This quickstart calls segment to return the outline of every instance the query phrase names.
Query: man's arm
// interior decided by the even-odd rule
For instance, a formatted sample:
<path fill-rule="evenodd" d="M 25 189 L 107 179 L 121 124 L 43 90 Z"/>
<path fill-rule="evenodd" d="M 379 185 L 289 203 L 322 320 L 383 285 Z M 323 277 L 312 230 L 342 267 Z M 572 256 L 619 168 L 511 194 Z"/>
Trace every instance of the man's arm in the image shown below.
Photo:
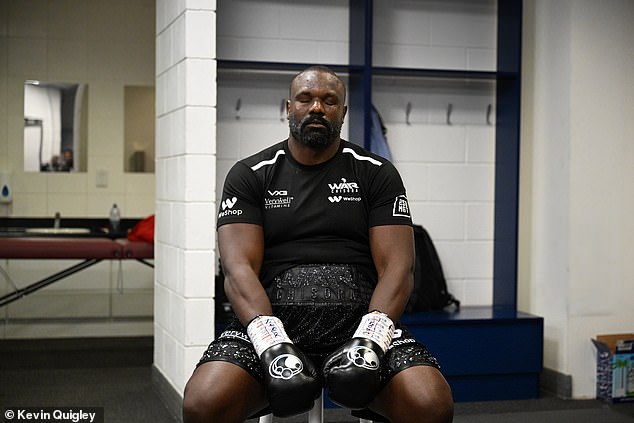
<path fill-rule="evenodd" d="M 272 308 L 267 295 L 259 279 L 259 274 L 263 259 L 264 243 L 263 231 L 261 226 L 253 224 L 239 223 L 232 223 L 218 227 L 218 239 L 219 251 L 225 279 L 224 286 L 226 294 L 238 318 L 246 326 L 256 315 L 272 315 Z"/>
<path fill-rule="evenodd" d="M 271 410 L 275 416 L 284 417 L 308 411 L 322 390 L 315 366 L 289 338 L 280 319 L 272 315 L 272 306 L 258 277 L 263 259 L 264 243 L 263 230 L 259 225 L 240 223 L 221 225 L 218 230 L 219 247 L 223 268 L 225 272 L 225 290 L 237 316 L 246 328 L 249 337 L 264 369 L 264 383 Z M 286 370 L 292 370 L 287 375 Z"/>
<path fill-rule="evenodd" d="M 413 276 L 415 260 L 414 238 L 412 228 L 407 225 L 384 225 L 371 227 L 369 233 L 371 253 L 378 275 L 378 282 L 371 299 L 369 310 L 378 310 L 388 315 L 392 320 L 397 321 L 400 317 L 406 305 L 413 287 Z"/>

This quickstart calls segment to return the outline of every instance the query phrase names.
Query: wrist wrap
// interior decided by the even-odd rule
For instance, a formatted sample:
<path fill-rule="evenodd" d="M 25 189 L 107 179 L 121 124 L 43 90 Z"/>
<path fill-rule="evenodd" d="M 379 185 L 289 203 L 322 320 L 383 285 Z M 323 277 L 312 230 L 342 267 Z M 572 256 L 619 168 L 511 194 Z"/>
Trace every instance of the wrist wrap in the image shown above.
<path fill-rule="evenodd" d="M 282 323 L 280 319 L 274 316 L 263 316 L 261 315 L 254 318 L 247 326 L 247 333 L 255 349 L 258 356 L 260 357 L 264 351 L 275 345 L 282 343 L 292 343 L 285 331 Z"/>
<path fill-rule="evenodd" d="M 373 341 L 385 352 L 390 344 L 394 333 L 394 324 L 390 318 L 384 313 L 377 311 L 373 311 L 363 316 L 359 325 L 352 338 L 365 338 Z"/>

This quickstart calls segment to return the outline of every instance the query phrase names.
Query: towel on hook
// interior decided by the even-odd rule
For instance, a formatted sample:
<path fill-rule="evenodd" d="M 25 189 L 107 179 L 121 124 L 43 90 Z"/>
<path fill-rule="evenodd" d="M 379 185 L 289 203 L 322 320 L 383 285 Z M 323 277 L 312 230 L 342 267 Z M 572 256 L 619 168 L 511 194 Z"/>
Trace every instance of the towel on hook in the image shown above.
<path fill-rule="evenodd" d="M 378 111 L 374 105 L 372 105 L 372 114 L 370 133 L 370 151 L 383 157 L 391 161 L 392 157 L 386 137 L 387 129 L 384 125 L 383 121 Z"/>

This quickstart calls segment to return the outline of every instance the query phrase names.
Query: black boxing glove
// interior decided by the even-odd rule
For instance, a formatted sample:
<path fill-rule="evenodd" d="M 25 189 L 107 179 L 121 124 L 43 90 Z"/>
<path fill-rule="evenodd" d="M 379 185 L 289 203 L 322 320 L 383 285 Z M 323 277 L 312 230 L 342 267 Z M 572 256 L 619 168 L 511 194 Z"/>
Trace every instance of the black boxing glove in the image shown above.
<path fill-rule="evenodd" d="M 253 344 L 262 364 L 267 395 L 272 414 L 279 417 L 286 417 L 308 411 L 313 407 L 315 399 L 319 397 L 321 390 L 321 386 L 317 376 L 317 370 L 314 365 L 290 339 L 285 332 L 282 322 L 275 316 L 257 316 L 247 325 L 247 332 Z"/>
<path fill-rule="evenodd" d="M 322 371 L 328 391 L 329 398 L 335 403 L 346 408 L 359 409 L 365 408 L 374 399 L 380 388 L 380 363 L 392 339 L 394 331 L 394 325 L 391 319 L 385 314 L 378 311 L 374 311 L 364 315 L 352 339 L 340 347 L 325 360 Z"/>

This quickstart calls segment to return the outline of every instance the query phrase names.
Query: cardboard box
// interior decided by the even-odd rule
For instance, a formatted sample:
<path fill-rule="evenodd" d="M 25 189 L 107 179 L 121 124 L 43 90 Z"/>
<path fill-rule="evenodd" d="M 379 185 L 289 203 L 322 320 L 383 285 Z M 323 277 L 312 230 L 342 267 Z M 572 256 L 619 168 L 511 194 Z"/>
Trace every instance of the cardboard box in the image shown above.
<path fill-rule="evenodd" d="M 597 349 L 597 370 L 596 395 L 597 399 L 612 402 L 634 402 L 634 333 L 626 334 L 601 335 L 592 340 Z"/>

